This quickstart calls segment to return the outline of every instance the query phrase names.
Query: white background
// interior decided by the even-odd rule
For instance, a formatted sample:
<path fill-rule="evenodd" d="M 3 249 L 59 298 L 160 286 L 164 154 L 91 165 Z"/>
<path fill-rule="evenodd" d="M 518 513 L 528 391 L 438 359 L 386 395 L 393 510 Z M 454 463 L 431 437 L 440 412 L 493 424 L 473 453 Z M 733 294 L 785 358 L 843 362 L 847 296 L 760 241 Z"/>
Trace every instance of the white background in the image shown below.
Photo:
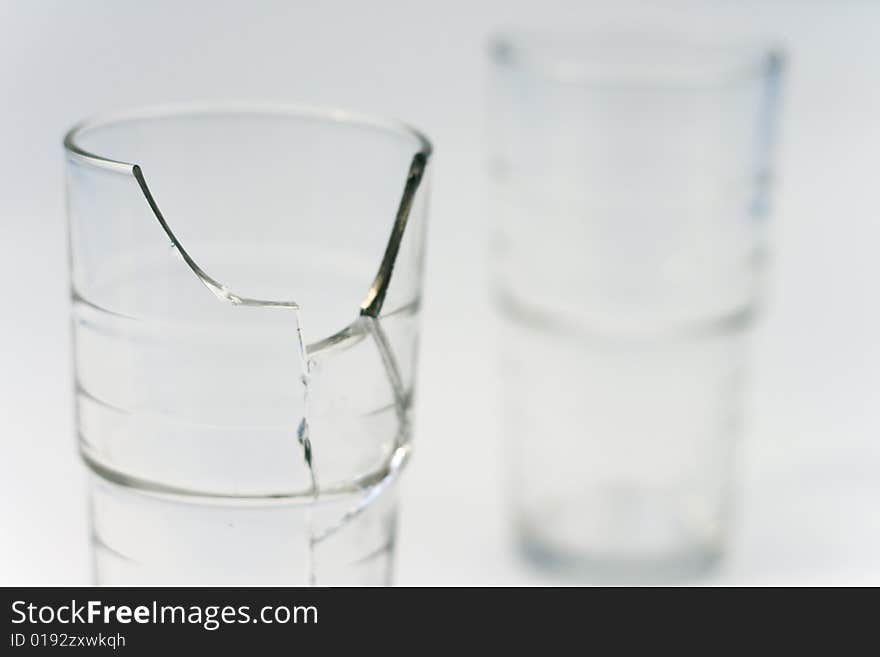
<path fill-rule="evenodd" d="M 778 238 L 770 307 L 756 337 L 739 520 L 729 559 L 706 583 L 880 583 L 880 411 L 880 191 L 880 3 L 847 1 L 561 2 L 457 2 L 178 2 L 0 0 L 0 439 L 0 584 L 76 584 L 90 581 L 84 479 L 73 438 L 61 136 L 73 121 L 98 111 L 168 101 L 198 99 L 264 99 L 329 104 L 403 118 L 423 128 L 436 144 L 422 364 L 417 415 L 417 452 L 406 477 L 397 581 L 402 584 L 536 584 L 561 582 L 520 563 L 508 536 L 499 468 L 500 449 L 490 354 L 492 336 L 485 289 L 485 38 L 500 25 L 594 30 L 607 25 L 694 34 L 755 33 L 783 38 L 792 56 L 786 99 L 776 221 Z"/>

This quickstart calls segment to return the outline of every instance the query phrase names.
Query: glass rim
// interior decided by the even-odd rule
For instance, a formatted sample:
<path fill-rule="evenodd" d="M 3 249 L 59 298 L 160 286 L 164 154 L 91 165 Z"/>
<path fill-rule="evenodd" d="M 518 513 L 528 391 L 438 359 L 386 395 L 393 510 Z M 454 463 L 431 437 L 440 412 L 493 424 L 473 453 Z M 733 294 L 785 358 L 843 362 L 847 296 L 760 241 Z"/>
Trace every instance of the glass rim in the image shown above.
<path fill-rule="evenodd" d="M 415 153 L 421 153 L 427 160 L 433 152 L 433 145 L 423 132 L 405 122 L 350 110 L 329 106 L 263 101 L 192 101 L 150 105 L 93 115 L 74 124 L 64 135 L 63 146 L 66 152 L 93 165 L 114 170 L 130 171 L 137 163 L 118 160 L 89 151 L 79 144 L 80 137 L 86 132 L 115 125 L 161 119 L 189 118 L 196 117 L 251 116 L 268 119 L 293 119 L 318 121 L 330 124 L 376 130 L 413 140 L 416 146 Z"/>
<path fill-rule="evenodd" d="M 384 136 L 404 138 L 414 146 L 402 198 L 392 230 L 392 236 L 364 304 L 369 301 L 370 306 L 361 306 L 361 314 L 371 314 L 380 308 L 393 265 L 392 241 L 395 234 L 402 234 L 401 223 L 405 224 L 409 209 L 405 202 L 415 194 L 432 152 L 432 144 L 423 133 L 405 123 L 344 110 L 311 105 L 230 101 L 232 102 L 199 102 L 179 103 L 151 106 L 101 115 L 79 122 L 66 133 L 63 142 L 67 154 L 76 160 L 97 168 L 132 177 L 139 187 L 144 199 L 164 232 L 186 264 L 200 281 L 216 296 L 237 305 L 268 307 L 300 308 L 296 301 L 239 296 L 201 267 L 177 237 L 164 216 L 150 189 L 140 165 L 103 156 L 88 151 L 77 142 L 77 138 L 87 131 L 115 125 L 128 124 L 136 125 L 140 121 L 202 117 L 235 117 L 250 116 L 264 119 L 314 121 L 330 125 L 353 127 L 366 130 L 379 130 Z M 330 345 L 343 336 L 350 327 L 346 326 L 308 346 L 312 349 Z"/>
<path fill-rule="evenodd" d="M 713 87 L 744 78 L 759 77 L 777 72 L 784 67 L 787 57 L 785 46 L 776 40 L 751 37 L 743 39 L 727 39 L 719 41 L 695 40 L 686 35 L 671 33 L 651 33 L 645 30 L 562 32 L 531 30 L 511 30 L 494 33 L 489 40 L 489 55 L 494 65 L 518 71 L 549 82 L 586 88 L 631 89 L 699 89 Z M 621 75 L 613 67 L 596 63 L 589 55 L 608 56 L 615 52 L 622 55 L 652 54 L 651 62 L 663 64 L 670 53 L 692 56 L 694 62 L 702 64 L 702 70 L 662 71 L 645 66 Z M 713 57 L 716 64 L 706 64 Z"/>

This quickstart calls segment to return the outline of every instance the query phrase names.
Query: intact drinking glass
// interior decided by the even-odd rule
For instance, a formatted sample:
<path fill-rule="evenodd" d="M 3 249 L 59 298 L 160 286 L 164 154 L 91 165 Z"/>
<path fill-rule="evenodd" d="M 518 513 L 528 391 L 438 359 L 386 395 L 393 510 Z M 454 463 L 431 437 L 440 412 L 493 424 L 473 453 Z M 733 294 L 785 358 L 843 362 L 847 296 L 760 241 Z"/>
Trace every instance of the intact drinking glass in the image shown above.
<path fill-rule="evenodd" d="M 759 303 L 765 265 L 771 146 L 783 57 L 773 48 L 693 46 L 625 36 L 567 37 L 524 35 L 497 39 L 492 48 L 491 176 L 493 181 L 494 304 L 500 318 L 505 449 L 518 542 L 528 555 L 541 564 L 597 577 L 666 576 L 696 572 L 718 560 L 728 531 L 736 445 L 740 427 L 746 343 Z"/>
<path fill-rule="evenodd" d="M 430 144 L 421 134 L 403 125 L 330 110 L 250 105 L 189 105 L 144 110 L 87 121 L 66 136 L 76 418 L 81 453 L 91 472 L 91 516 L 95 580 L 102 584 L 389 584 L 394 553 L 397 481 L 410 449 Z"/>

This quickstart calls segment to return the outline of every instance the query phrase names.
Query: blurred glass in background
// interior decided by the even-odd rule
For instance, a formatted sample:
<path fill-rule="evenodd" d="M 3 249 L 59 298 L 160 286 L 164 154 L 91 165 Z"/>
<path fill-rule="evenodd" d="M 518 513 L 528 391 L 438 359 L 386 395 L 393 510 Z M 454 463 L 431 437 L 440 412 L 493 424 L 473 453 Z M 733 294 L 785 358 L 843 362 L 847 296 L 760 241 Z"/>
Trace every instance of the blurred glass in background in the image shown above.
<path fill-rule="evenodd" d="M 497 38 L 493 44 L 490 124 L 493 219 L 493 297 L 500 323 L 503 427 L 510 497 L 519 544 L 528 556 L 543 565 L 599 578 L 668 577 L 697 573 L 718 561 L 728 536 L 750 328 L 759 309 L 766 254 L 773 136 L 783 59 L 780 51 L 762 46 L 692 45 L 659 36 L 522 34 Z"/>
<path fill-rule="evenodd" d="M 85 123 L 72 130 L 66 139 L 77 428 L 80 450 L 92 473 L 90 502 L 95 580 L 102 584 L 389 584 L 396 536 L 396 480 L 409 452 L 426 211 L 425 172 L 430 146 L 422 135 L 404 126 L 338 112 L 270 106 L 202 105 L 146 110 Z"/>

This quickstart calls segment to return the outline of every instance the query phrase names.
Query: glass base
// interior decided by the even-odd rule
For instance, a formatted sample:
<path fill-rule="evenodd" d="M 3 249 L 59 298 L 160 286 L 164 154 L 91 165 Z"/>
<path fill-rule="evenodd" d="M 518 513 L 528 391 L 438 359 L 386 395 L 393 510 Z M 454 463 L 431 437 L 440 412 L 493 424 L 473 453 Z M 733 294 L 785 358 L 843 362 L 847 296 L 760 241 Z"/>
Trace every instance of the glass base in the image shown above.
<path fill-rule="evenodd" d="M 585 553 L 581 554 L 566 553 L 533 537 L 520 535 L 519 549 L 532 565 L 565 578 L 570 584 L 639 585 L 657 585 L 686 582 L 703 576 L 715 570 L 722 559 L 722 550 L 699 550 L 662 557 L 628 558 L 616 558 L 610 555 Z"/>
<path fill-rule="evenodd" d="M 723 515 L 715 504 L 694 504 L 694 498 L 672 490 L 596 487 L 589 495 L 555 504 L 536 507 L 521 513 L 517 528 L 520 549 L 532 564 L 571 580 L 584 583 L 659 584 L 691 579 L 709 572 L 720 562 L 724 548 Z"/>

